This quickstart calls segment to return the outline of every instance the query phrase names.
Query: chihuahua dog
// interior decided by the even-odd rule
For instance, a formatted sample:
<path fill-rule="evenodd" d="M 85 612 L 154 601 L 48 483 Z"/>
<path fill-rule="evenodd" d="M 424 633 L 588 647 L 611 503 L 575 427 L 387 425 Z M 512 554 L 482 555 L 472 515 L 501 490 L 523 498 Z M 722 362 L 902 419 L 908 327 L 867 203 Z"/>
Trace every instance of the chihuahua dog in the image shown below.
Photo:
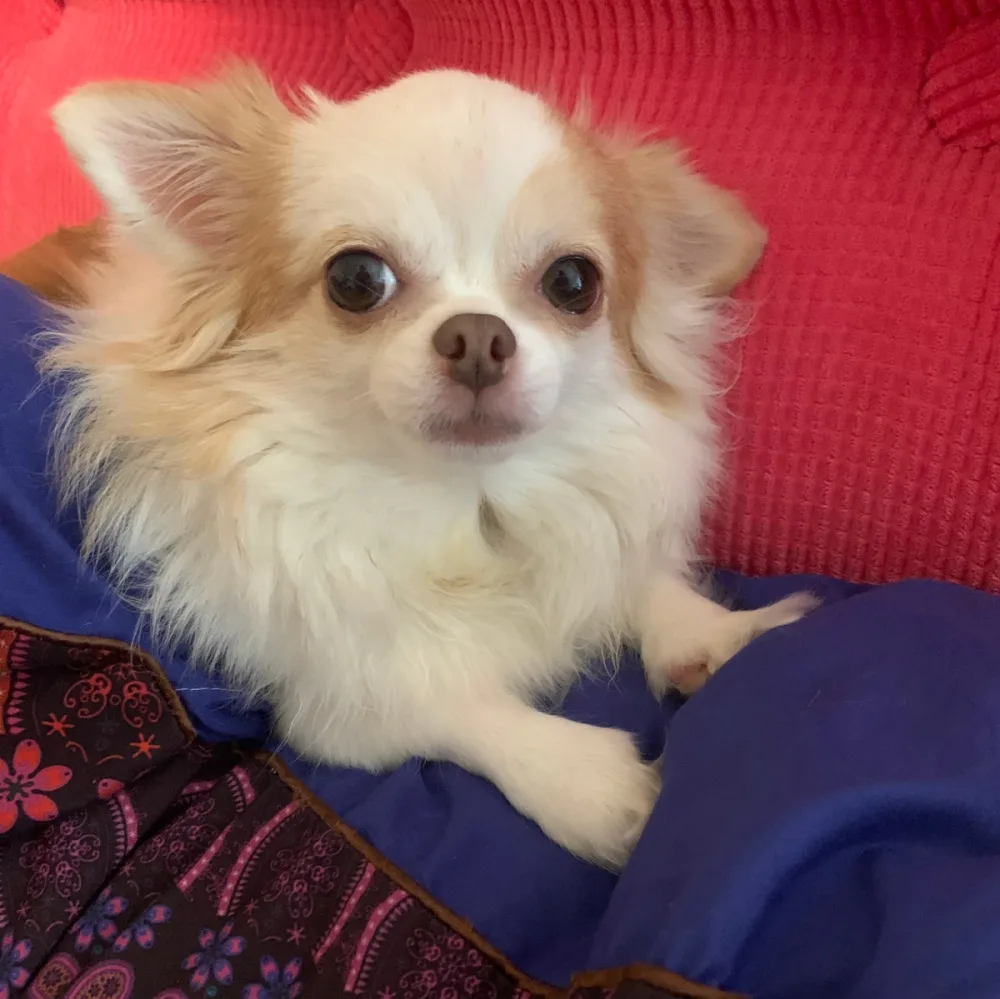
<path fill-rule="evenodd" d="M 591 656 L 631 640 L 641 648 L 652 690 L 694 689 L 752 637 L 798 619 L 811 605 L 804 595 L 752 612 L 732 612 L 702 595 L 695 571 L 699 520 L 716 464 L 711 361 L 721 298 L 754 267 L 765 235 L 737 200 L 692 172 L 671 144 L 637 145 L 599 134 L 509 84 L 455 71 L 419 73 L 344 104 L 310 92 L 286 102 L 253 67 L 238 67 L 190 86 L 126 83 L 88 85 L 65 98 L 53 111 L 58 131 L 108 205 L 105 247 L 85 265 L 80 306 L 66 311 L 46 366 L 68 380 L 57 434 L 62 493 L 85 509 L 85 554 L 102 562 L 163 637 L 273 704 L 279 732 L 295 750 L 314 759 L 372 769 L 392 767 L 411 756 L 453 761 L 487 778 L 553 839 L 583 858 L 614 868 L 625 862 L 655 802 L 659 778 L 625 732 L 565 720 L 533 706 L 573 682 Z"/>

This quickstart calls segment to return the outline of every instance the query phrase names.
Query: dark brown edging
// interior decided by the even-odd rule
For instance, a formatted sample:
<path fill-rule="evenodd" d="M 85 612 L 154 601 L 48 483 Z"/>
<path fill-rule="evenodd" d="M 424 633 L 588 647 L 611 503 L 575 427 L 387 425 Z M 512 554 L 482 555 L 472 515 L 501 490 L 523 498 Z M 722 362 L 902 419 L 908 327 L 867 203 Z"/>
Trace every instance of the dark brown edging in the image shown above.
<path fill-rule="evenodd" d="M 657 966 L 644 964 L 637 964 L 608 970 L 584 973 L 574 976 L 570 990 L 597 987 L 613 990 L 630 981 L 640 982 L 689 999 L 747 999 L 747 997 L 739 994 L 722 991 L 715 988 L 698 984 Z"/>

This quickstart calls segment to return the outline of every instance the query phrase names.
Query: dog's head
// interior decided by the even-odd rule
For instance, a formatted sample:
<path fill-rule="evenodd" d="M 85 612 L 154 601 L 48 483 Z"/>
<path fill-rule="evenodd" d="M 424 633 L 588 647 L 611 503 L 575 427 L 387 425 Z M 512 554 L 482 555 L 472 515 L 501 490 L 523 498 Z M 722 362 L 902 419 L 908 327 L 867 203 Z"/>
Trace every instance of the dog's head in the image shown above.
<path fill-rule="evenodd" d="M 724 294 L 753 268 L 764 235 L 737 201 L 691 172 L 670 144 L 635 146 L 600 137 L 530 95 L 499 81 L 453 71 L 417 74 L 348 103 L 334 103 L 314 94 L 286 104 L 252 68 L 236 67 L 211 82 L 186 86 L 115 83 L 84 86 L 54 110 L 59 131 L 106 201 L 119 244 L 104 296 L 120 316 L 104 358 L 89 361 L 133 376 L 132 406 L 160 406 L 159 415 L 132 420 L 148 428 L 238 395 L 245 400 L 238 412 L 280 411 L 309 434 L 353 428 L 359 436 L 436 448 L 498 448 L 544 428 L 578 385 L 603 383 L 611 367 L 631 378 L 636 390 L 664 397 L 684 388 L 690 305 Z"/>

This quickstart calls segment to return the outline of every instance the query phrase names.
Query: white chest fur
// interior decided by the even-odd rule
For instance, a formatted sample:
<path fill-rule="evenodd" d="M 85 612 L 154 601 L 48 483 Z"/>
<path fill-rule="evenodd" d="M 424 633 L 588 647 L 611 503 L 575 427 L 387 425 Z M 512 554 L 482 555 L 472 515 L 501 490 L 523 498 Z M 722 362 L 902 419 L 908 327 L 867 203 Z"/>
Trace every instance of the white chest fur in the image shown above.
<path fill-rule="evenodd" d="M 339 442 L 330 442 L 326 454 L 284 446 L 250 447 L 261 455 L 243 476 L 236 517 L 205 491 L 151 519 L 175 520 L 174 529 L 161 525 L 177 539 L 161 569 L 154 609 L 194 638 L 196 654 L 220 659 L 242 685 L 264 691 L 276 702 L 284 732 L 301 751 L 312 751 L 309 731 L 353 724 L 367 713 L 402 721 L 429 693 L 506 691 L 527 698 L 571 679 L 585 654 L 628 633 L 628 614 L 652 560 L 672 553 L 685 559 L 707 471 L 707 446 L 698 434 L 632 397 L 605 401 L 592 400 L 586 420 L 573 413 L 501 462 L 448 457 L 392 467 L 338 454 Z"/>

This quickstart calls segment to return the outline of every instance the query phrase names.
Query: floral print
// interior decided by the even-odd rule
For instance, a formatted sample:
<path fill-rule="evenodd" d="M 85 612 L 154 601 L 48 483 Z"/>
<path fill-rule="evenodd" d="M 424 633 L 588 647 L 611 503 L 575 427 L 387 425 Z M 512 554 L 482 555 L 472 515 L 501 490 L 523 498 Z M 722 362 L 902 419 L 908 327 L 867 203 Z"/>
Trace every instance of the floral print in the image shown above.
<path fill-rule="evenodd" d="M 13 931 L 8 929 L 0 940 L 0 999 L 9 999 L 12 990 L 22 990 L 29 980 L 29 973 L 22 965 L 29 957 L 32 949 L 30 941 L 24 939 L 16 940 Z"/>
<path fill-rule="evenodd" d="M 261 898 L 266 903 L 278 902 L 287 906 L 289 914 L 295 919 L 306 919 L 312 914 L 319 898 L 337 891 L 339 870 L 336 860 L 345 845 L 330 829 L 321 828 L 300 843 L 277 854 L 271 864 L 275 876 Z"/>
<path fill-rule="evenodd" d="M 231 984 L 234 978 L 232 965 L 229 958 L 242 954 L 246 946 L 245 938 L 238 936 L 232 936 L 233 922 L 228 922 L 217 933 L 209 929 L 203 929 L 199 935 L 200 952 L 188 955 L 182 963 L 182 969 L 194 971 L 189 982 L 194 991 L 202 990 L 212 977 L 221 985 Z"/>
<path fill-rule="evenodd" d="M 73 773 L 67 766 L 49 766 L 39 770 L 41 762 L 41 748 L 34 739 L 25 739 L 18 743 L 14 751 L 11 765 L 0 758 L 0 834 L 8 832 L 17 822 L 19 809 L 30 819 L 37 822 L 47 822 L 56 818 L 59 813 L 56 803 L 44 793 L 58 790 L 68 783 Z"/>
<path fill-rule="evenodd" d="M 277 961 L 269 955 L 265 955 L 260 962 L 260 973 L 264 984 L 255 984 L 247 986 L 243 992 L 243 999 L 297 999 L 303 988 L 302 984 L 297 980 L 302 968 L 301 958 L 294 958 L 281 968 Z"/>
<path fill-rule="evenodd" d="M 110 888 L 105 888 L 74 925 L 71 930 L 76 934 L 75 948 L 79 952 L 87 950 L 94 941 L 95 936 L 108 943 L 117 937 L 119 931 L 114 919 L 126 911 L 129 902 L 126 898 L 112 895 Z"/>
<path fill-rule="evenodd" d="M 149 950 L 155 943 L 155 934 L 154 927 L 164 924 L 170 919 L 172 912 L 168 906 L 161 904 L 156 904 L 147 908 L 133 923 L 128 926 L 119 934 L 114 943 L 113 950 L 117 953 L 124 951 L 133 940 L 143 949 Z"/>
<path fill-rule="evenodd" d="M 38 834 L 21 846 L 18 865 L 30 876 L 25 890 L 29 899 L 39 899 L 54 892 L 62 900 L 77 900 L 101 859 L 101 841 L 85 813 L 73 813 L 38 829 Z M 70 917 L 75 919 L 82 906 Z"/>
<path fill-rule="evenodd" d="M 18 655 L 7 662 L 11 689 L 18 692 L 19 731 L 14 732 L 0 704 L 0 813 L 17 831 L 0 842 L 0 999 L 301 999 L 346 994 L 374 999 L 542 999 L 536 992 L 400 882 L 392 867 L 360 849 L 269 764 L 239 746 L 201 742 L 186 723 L 154 663 L 133 649 L 43 634 L 19 624 L 13 628 Z M 139 741 L 150 750 L 133 757 Z M 138 717 L 148 693 L 150 710 Z M 599 991 L 585 999 L 611 999 Z"/>

